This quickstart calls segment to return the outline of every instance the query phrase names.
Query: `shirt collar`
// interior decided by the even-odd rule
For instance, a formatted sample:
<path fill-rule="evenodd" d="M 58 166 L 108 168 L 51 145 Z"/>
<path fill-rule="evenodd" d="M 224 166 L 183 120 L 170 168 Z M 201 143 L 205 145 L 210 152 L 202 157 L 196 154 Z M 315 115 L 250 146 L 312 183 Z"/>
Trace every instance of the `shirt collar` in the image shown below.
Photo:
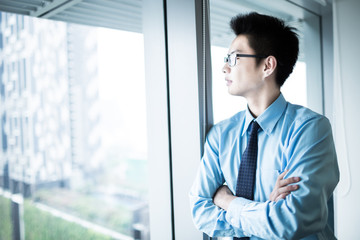
<path fill-rule="evenodd" d="M 282 94 L 281 92 L 280 95 L 262 114 L 256 118 L 256 123 L 257 121 L 261 128 L 267 135 L 270 135 L 276 124 L 282 115 L 285 110 L 287 103 L 285 99 Z M 251 122 L 255 119 L 250 112 L 250 111 L 247 106 L 245 117 L 245 121 L 244 126 L 242 133 L 243 136 L 248 129 Z"/>
<path fill-rule="evenodd" d="M 255 119 L 250 112 L 249 108 L 247 107 L 249 106 L 247 106 L 245 114 L 245 119 L 244 119 L 245 121 L 244 126 L 242 132 L 242 137 L 245 134 L 248 129 L 251 122 Z"/>

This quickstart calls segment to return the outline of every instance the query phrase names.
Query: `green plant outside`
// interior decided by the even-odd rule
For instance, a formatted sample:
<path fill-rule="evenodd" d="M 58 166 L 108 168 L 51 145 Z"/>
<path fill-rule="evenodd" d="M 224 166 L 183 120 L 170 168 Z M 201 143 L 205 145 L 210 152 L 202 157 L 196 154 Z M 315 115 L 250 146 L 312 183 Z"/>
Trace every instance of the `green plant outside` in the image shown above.
<path fill-rule="evenodd" d="M 128 235 L 131 235 L 132 214 L 130 210 L 118 203 L 116 205 L 104 203 L 103 200 L 65 189 L 47 189 L 45 190 L 37 191 L 35 199 L 36 201 L 52 207 L 61 211 L 85 220 L 99 225 L 112 230 L 118 232 Z"/>
<path fill-rule="evenodd" d="M 24 214 L 25 236 L 26 240 L 67 240 L 71 239 L 74 240 L 81 240 L 85 239 L 90 240 L 108 240 L 112 239 L 111 237 L 104 235 L 83 227 L 75 223 L 69 222 L 58 217 L 54 216 L 47 212 L 43 211 L 39 209 L 35 206 L 27 199 L 24 203 Z"/>
<path fill-rule="evenodd" d="M 0 215 L 1 213 L 0 222 L 0 239 L 3 240 L 11 240 L 12 238 L 12 230 L 11 211 L 11 203 L 10 199 L 4 198 L 5 197 L 0 197 Z"/>

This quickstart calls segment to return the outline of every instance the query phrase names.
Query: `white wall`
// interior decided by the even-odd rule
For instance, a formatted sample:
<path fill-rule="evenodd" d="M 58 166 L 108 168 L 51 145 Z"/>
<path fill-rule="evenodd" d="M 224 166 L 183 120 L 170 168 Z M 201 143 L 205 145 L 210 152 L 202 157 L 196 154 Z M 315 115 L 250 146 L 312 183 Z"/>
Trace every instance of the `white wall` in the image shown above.
<path fill-rule="evenodd" d="M 340 183 L 337 188 L 335 205 L 336 209 L 336 215 L 335 222 L 338 239 L 360 239 L 360 208 L 359 204 L 360 198 L 360 181 L 357 173 L 360 169 L 360 159 L 359 155 L 360 139 L 360 125 L 359 121 L 360 117 L 360 81 L 358 71 L 360 68 L 359 64 L 360 52 L 359 42 L 360 36 L 360 30 L 359 26 L 360 18 L 360 0 L 334 0 L 333 12 L 334 20 L 334 95 L 333 103 L 334 107 L 333 124 L 341 175 Z"/>

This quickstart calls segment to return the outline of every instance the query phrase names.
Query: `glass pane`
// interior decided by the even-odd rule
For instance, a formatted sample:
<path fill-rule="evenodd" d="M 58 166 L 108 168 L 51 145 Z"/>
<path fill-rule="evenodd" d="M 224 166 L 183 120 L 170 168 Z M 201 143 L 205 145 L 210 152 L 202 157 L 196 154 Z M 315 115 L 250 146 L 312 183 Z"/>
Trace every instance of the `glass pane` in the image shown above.
<path fill-rule="evenodd" d="M 230 0 L 226 1 L 214 0 L 210 0 L 210 21 L 211 43 L 212 68 L 213 104 L 214 124 L 222 120 L 230 117 L 240 111 L 246 109 L 246 100 L 242 97 L 232 96 L 228 93 L 222 69 L 224 62 L 223 60 L 227 53 L 230 45 L 235 36 L 232 32 L 229 25 L 230 18 L 240 13 L 245 13 L 253 11 L 278 17 L 283 19 L 290 25 L 295 27 L 299 30 L 300 48 L 299 58 L 293 72 L 282 87 L 281 90 L 287 101 L 305 106 L 307 106 L 306 75 L 306 62 L 304 50 L 303 31 L 303 25 L 302 20 L 290 14 L 295 10 L 289 10 L 289 13 L 282 11 L 278 3 L 275 7 L 270 5 L 264 1 L 259 0 L 250 2 L 248 1 L 236 1 Z"/>
<path fill-rule="evenodd" d="M 307 92 L 306 87 L 307 89 L 306 76 L 306 63 L 303 61 L 298 61 L 295 66 L 293 72 L 285 82 L 281 89 L 281 91 L 283 94 L 286 100 L 292 103 L 297 104 L 304 106 L 307 106 Z"/>
<path fill-rule="evenodd" d="M 0 196 L 0 210 L 1 214 L 0 229 L 0 239 L 12 239 L 12 229 L 11 210 L 11 203 L 10 199 L 2 196 Z"/>
<path fill-rule="evenodd" d="M 246 108 L 246 102 L 245 98 L 231 95 L 228 93 L 222 68 L 224 64 L 224 57 L 228 52 L 228 48 L 212 45 L 211 47 L 212 69 L 212 89 L 213 107 L 213 111 L 214 123 L 218 123 L 219 121 L 223 120 L 232 116 L 236 113 Z"/>
<path fill-rule="evenodd" d="M 138 32 L 115 30 L 21 16 L 1 12 L 1 57 L 0 73 L 1 81 L 0 119 L 2 136 L 1 140 L 0 172 L 2 192 L 19 193 L 24 197 L 24 201 L 18 203 L 23 210 L 20 224 L 24 227 L 25 239 L 149 239 L 147 151 L 143 34 Z M 0 195 L 0 209 L 7 209 L 7 204 Z M 9 227 L 1 220 L 0 232 Z M 12 211 L 10 215 L 17 214 Z"/>

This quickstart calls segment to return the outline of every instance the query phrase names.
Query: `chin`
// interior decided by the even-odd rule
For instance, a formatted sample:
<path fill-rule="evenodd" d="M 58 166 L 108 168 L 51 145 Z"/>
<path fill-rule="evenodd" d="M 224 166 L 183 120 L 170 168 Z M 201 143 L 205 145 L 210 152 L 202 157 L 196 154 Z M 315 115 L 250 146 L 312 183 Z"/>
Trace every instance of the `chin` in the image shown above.
<path fill-rule="evenodd" d="M 235 96 L 242 96 L 241 92 L 233 91 L 229 89 L 228 92 L 230 95 Z"/>

